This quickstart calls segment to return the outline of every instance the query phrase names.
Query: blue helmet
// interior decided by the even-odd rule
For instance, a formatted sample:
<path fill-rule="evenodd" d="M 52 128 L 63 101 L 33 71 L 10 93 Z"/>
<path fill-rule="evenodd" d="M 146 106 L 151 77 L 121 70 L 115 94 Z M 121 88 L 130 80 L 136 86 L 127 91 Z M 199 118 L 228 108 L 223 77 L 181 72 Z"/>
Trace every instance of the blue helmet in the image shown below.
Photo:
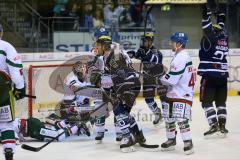
<path fill-rule="evenodd" d="M 97 38 L 101 37 L 102 36 L 109 36 L 109 34 L 108 30 L 104 27 L 98 27 L 94 33 L 94 37 Z"/>
<path fill-rule="evenodd" d="M 186 33 L 180 32 L 177 32 L 173 33 L 171 37 L 170 36 L 171 41 L 182 44 L 184 47 L 185 47 L 188 41 L 188 37 Z"/>

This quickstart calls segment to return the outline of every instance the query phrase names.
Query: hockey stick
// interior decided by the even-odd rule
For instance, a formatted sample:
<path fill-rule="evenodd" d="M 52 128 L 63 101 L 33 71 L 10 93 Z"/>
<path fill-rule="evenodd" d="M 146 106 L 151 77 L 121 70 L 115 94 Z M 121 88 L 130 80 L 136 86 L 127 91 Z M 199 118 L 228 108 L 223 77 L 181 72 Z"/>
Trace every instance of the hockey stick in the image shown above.
<path fill-rule="evenodd" d="M 144 148 L 155 149 L 155 148 L 159 148 L 159 145 L 155 144 L 157 145 L 152 145 L 143 143 L 139 143 L 140 146 Z"/>
<path fill-rule="evenodd" d="M 58 140 L 58 138 L 62 135 L 66 133 L 64 132 L 61 133 L 57 136 L 53 138 L 49 141 L 43 145 L 39 147 L 33 147 L 26 144 L 22 144 L 21 147 L 23 149 L 35 152 L 38 152 L 44 148 L 51 143 L 56 140 Z M 94 113 L 96 111 L 106 104 L 106 102 L 105 102 L 99 106 L 95 111 L 94 109 Z"/>
<path fill-rule="evenodd" d="M 56 140 L 62 135 L 66 133 L 64 132 L 61 133 L 57 136 L 52 139 L 43 145 L 39 147 L 33 147 L 26 144 L 22 144 L 21 147 L 23 149 L 35 152 L 38 152 L 51 143 Z"/>
<path fill-rule="evenodd" d="M 26 94 L 23 96 L 30 98 L 36 99 L 36 96 Z"/>

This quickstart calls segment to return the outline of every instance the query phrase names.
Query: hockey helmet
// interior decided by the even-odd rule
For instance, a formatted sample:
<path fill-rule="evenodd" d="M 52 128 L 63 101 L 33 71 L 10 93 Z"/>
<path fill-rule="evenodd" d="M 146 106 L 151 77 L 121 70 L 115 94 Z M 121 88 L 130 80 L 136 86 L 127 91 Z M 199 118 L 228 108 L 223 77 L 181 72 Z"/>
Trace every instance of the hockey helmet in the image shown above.
<path fill-rule="evenodd" d="M 228 37 L 225 30 L 221 25 L 217 24 L 213 24 L 212 26 L 215 33 L 218 38 L 224 38 Z"/>
<path fill-rule="evenodd" d="M 175 32 L 175 34 L 174 32 L 170 38 L 171 41 L 174 42 L 179 43 L 183 45 L 183 47 L 185 47 L 188 41 L 188 37 L 186 33 L 180 32 Z"/>
<path fill-rule="evenodd" d="M 141 41 L 144 42 L 147 40 L 153 41 L 154 39 L 154 34 L 152 33 L 145 33 L 145 34 L 141 36 Z"/>
<path fill-rule="evenodd" d="M 94 38 L 96 38 L 96 39 L 102 36 L 109 36 L 109 32 L 108 31 L 104 26 L 101 26 L 97 28 L 94 33 Z"/>
<path fill-rule="evenodd" d="M 80 81 L 82 81 L 84 78 L 85 73 L 84 69 L 84 65 L 81 61 L 77 61 L 77 62 L 73 64 L 73 68 L 72 69 L 73 73 L 77 76 Z"/>
<path fill-rule="evenodd" d="M 96 41 L 96 43 L 98 43 L 104 46 L 106 50 L 110 50 L 111 48 L 112 40 L 110 36 L 100 36 Z"/>

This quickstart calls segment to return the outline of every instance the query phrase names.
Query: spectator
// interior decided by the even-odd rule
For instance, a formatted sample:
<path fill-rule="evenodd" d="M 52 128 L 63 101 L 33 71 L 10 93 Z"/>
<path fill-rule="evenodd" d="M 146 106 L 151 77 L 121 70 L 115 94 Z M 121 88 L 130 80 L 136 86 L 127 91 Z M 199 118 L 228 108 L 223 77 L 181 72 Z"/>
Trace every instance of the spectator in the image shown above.
<path fill-rule="evenodd" d="M 141 13 L 142 11 L 142 5 L 140 0 L 136 0 L 135 4 L 131 5 L 130 6 L 130 12 L 132 19 L 135 24 L 136 27 L 140 27 L 142 19 Z"/>
<path fill-rule="evenodd" d="M 53 15 L 54 17 L 59 16 L 67 16 L 67 11 L 66 6 L 68 2 L 68 0 L 56 0 L 55 7 L 54 5 L 53 11 Z"/>
<path fill-rule="evenodd" d="M 119 26 L 124 28 L 127 27 L 131 27 L 135 25 L 135 24 L 132 20 L 132 18 L 130 12 L 130 6 L 129 4 L 125 4 L 123 5 L 124 9 L 120 14 L 119 17 L 118 21 L 119 19 Z"/>
<path fill-rule="evenodd" d="M 117 6 L 117 4 L 112 3 L 114 2 L 109 2 L 109 3 L 105 5 L 104 10 L 104 22 L 105 26 L 109 28 L 110 27 L 113 25 L 117 27 L 118 27 L 118 18 L 123 9 L 122 6 Z"/>
<path fill-rule="evenodd" d="M 103 19 L 103 14 L 101 9 L 99 9 L 101 8 L 97 9 L 94 15 L 93 20 L 93 24 L 94 28 L 96 28 L 100 26 L 104 26 Z"/>
<path fill-rule="evenodd" d="M 74 20 L 73 18 L 73 23 L 74 21 L 72 29 L 75 30 L 79 30 L 79 15 L 78 10 L 78 6 L 75 2 L 75 4 L 73 4 L 72 8 L 68 15 L 70 17 L 76 18 Z"/>
<path fill-rule="evenodd" d="M 89 32 L 93 27 L 93 15 L 92 17 L 93 13 L 93 7 L 92 3 L 86 3 L 84 7 L 83 24 L 80 25 L 84 28 L 80 28 L 80 32 L 81 31 Z"/>
<path fill-rule="evenodd" d="M 152 31 L 156 30 L 154 28 L 155 25 L 154 22 L 154 18 L 152 14 L 151 15 L 151 11 L 148 15 L 147 20 L 146 28 L 152 28 Z M 142 15 L 142 21 L 141 26 L 145 27 L 144 26 L 145 24 L 145 20 L 147 12 L 150 7 L 150 6 L 143 5 L 145 6 L 143 6 Z"/>

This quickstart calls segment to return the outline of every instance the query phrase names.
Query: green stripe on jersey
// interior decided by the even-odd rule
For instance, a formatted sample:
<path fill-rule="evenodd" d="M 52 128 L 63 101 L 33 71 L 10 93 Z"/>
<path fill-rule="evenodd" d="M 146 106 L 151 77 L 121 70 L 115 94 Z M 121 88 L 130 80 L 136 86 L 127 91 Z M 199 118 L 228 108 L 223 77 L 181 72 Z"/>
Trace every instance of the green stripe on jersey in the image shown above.
<path fill-rule="evenodd" d="M 183 73 L 184 73 L 184 72 L 186 68 L 187 67 L 191 65 L 192 65 L 192 61 L 191 61 L 187 63 L 183 70 L 176 72 L 169 72 L 170 75 L 179 75 Z"/>
<path fill-rule="evenodd" d="M 6 59 L 6 63 L 7 63 L 12 66 L 14 67 L 21 68 L 24 66 L 21 64 L 17 64 L 13 62 L 8 59 Z"/>
<path fill-rule="evenodd" d="M 6 52 L 2 50 L 0 50 L 0 54 L 4 55 L 5 56 L 6 56 Z"/>
<path fill-rule="evenodd" d="M 1 140 L 15 140 L 15 135 L 14 130 L 6 130 L 2 132 L 1 133 Z"/>

